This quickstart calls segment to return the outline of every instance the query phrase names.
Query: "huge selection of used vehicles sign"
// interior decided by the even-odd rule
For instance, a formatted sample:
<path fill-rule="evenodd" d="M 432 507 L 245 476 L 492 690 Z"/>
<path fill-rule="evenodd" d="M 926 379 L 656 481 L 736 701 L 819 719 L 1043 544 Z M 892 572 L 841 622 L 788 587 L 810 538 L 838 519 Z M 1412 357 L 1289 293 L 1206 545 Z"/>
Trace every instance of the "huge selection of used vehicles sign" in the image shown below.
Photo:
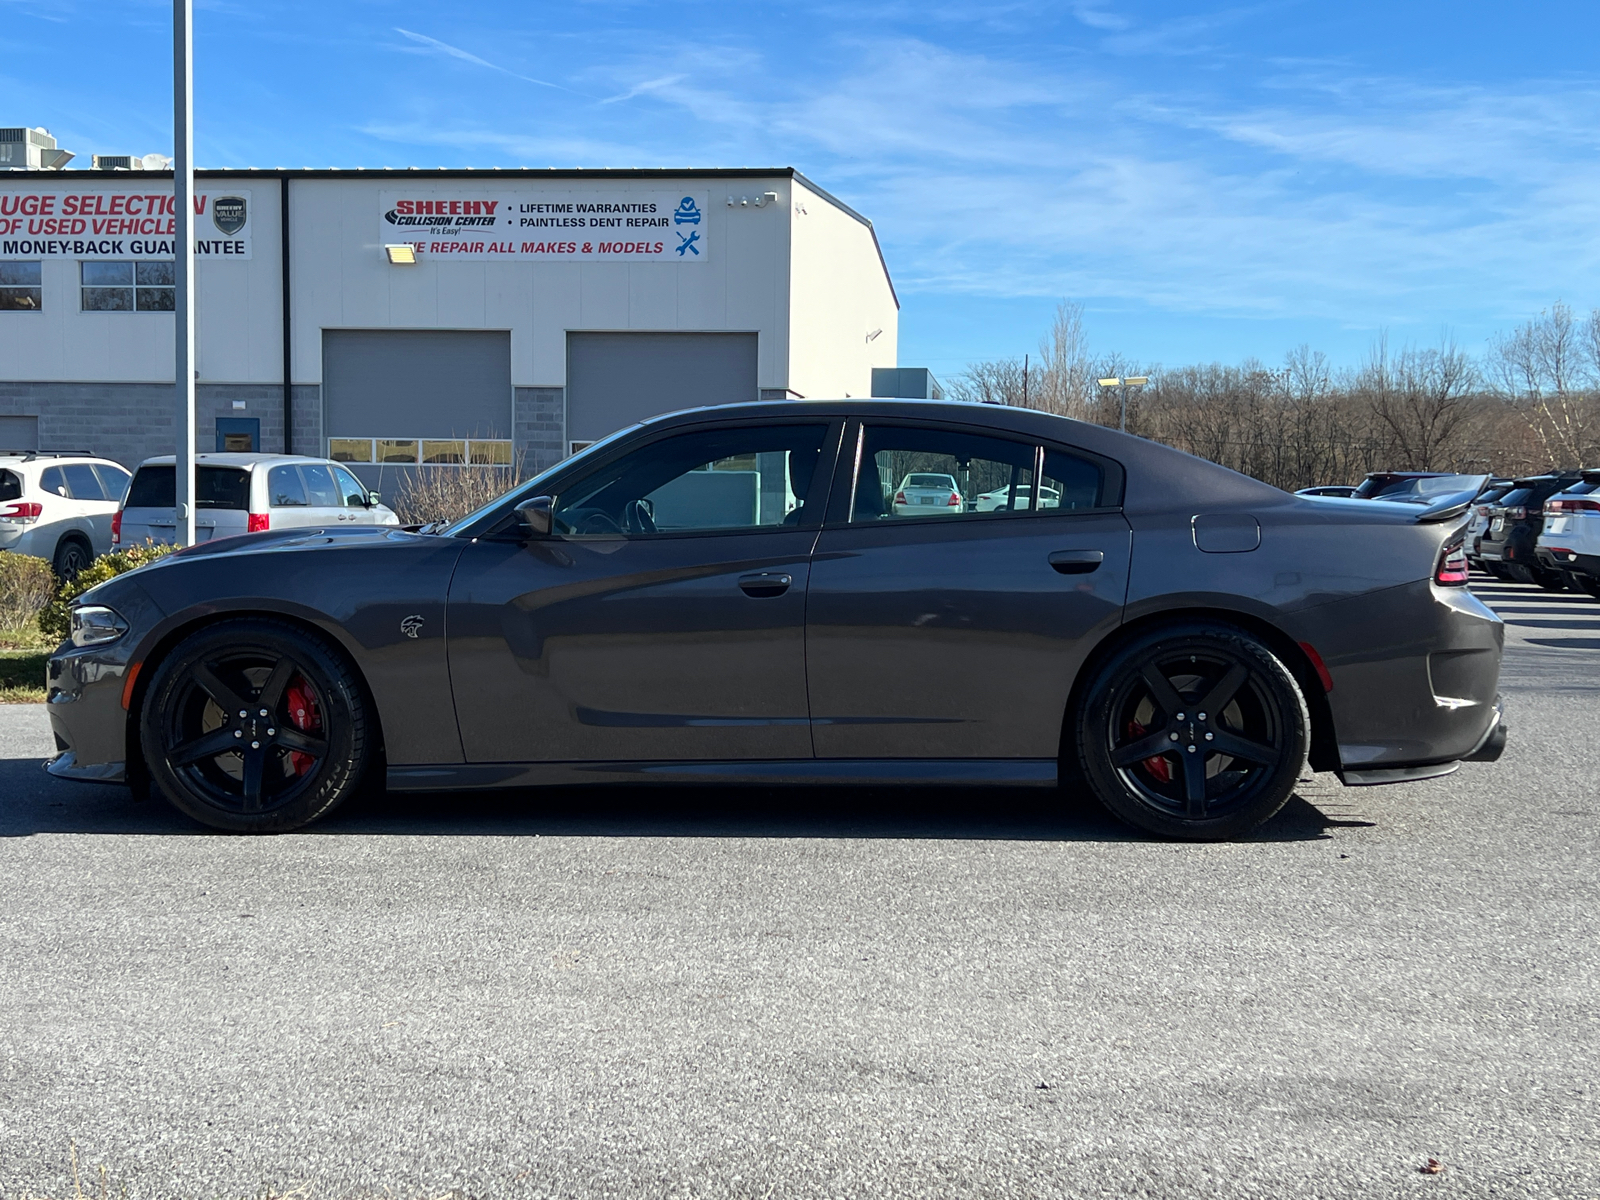
<path fill-rule="evenodd" d="M 414 245 L 421 259 L 589 261 L 637 260 L 704 263 L 709 255 L 706 195 L 622 190 L 567 192 L 549 189 L 455 192 L 421 187 L 412 191 L 385 191 L 380 197 L 383 242 Z"/>
<path fill-rule="evenodd" d="M 123 186 L 37 186 L 9 188 L 0 183 L 0 259 L 169 259 L 174 256 L 175 202 L 170 181 L 152 180 L 143 186 L 134 180 Z M 195 254 L 199 258 L 251 259 L 253 203 L 248 189 L 198 192 L 194 199 Z"/>

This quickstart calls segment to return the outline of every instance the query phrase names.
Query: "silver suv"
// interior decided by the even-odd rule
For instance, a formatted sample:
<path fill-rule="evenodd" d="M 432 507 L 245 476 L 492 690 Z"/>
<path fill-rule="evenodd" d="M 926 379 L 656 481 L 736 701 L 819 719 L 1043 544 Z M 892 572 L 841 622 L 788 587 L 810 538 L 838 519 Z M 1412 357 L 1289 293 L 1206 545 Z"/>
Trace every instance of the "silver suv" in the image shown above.
<path fill-rule="evenodd" d="M 129 471 L 113 461 L 86 454 L 0 451 L 0 550 L 49 559 L 59 577 L 72 578 L 97 555 L 107 552 L 112 546 L 114 517 L 129 484 Z"/>
<path fill-rule="evenodd" d="M 328 459 L 260 453 L 214 453 L 196 455 L 196 540 L 203 541 L 272 529 L 353 525 L 398 525 L 398 517 L 344 467 Z M 163 545 L 175 541 L 175 455 L 151 458 L 139 465 L 115 524 L 113 539 L 121 547 L 149 541 Z"/>

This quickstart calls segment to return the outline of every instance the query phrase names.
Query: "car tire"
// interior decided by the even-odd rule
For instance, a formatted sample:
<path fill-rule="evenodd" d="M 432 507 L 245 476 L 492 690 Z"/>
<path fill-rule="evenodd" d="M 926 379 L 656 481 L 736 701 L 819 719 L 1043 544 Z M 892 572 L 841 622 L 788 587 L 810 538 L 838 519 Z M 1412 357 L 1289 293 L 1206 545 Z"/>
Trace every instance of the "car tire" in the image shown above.
<path fill-rule="evenodd" d="M 77 575 L 91 564 L 94 556 L 91 547 L 81 536 L 70 534 L 61 538 L 56 548 L 52 563 L 54 572 L 59 579 L 68 582 L 76 579 Z"/>
<path fill-rule="evenodd" d="M 147 769 L 158 790 L 179 810 L 211 828 L 240 833 L 278 833 L 300 828 L 326 815 L 358 790 L 371 753 L 370 719 L 364 690 L 341 652 L 324 638 L 279 620 L 249 618 L 225 621 L 193 633 L 162 659 L 151 681 L 140 716 L 141 747 Z"/>
<path fill-rule="evenodd" d="M 1095 794 L 1114 815 L 1137 828 L 1173 839 L 1214 841 L 1245 837 L 1285 805 L 1303 771 L 1309 747 L 1310 720 L 1306 702 L 1291 672 L 1260 640 L 1234 627 L 1209 623 L 1191 623 L 1152 630 L 1123 647 L 1099 668 L 1078 706 L 1072 728 L 1079 767 Z"/>
<path fill-rule="evenodd" d="M 1600 600 L 1600 579 L 1589 575 L 1572 572 L 1571 578 L 1576 590 L 1580 591 L 1595 599 Z"/>
<path fill-rule="evenodd" d="M 1511 582 L 1512 578 L 1510 571 L 1501 563 L 1489 561 L 1484 564 L 1485 570 L 1497 579 L 1503 582 Z"/>
<path fill-rule="evenodd" d="M 1534 583 L 1543 590 L 1557 593 L 1566 591 L 1568 586 L 1564 573 L 1535 567 L 1529 569 Z"/>

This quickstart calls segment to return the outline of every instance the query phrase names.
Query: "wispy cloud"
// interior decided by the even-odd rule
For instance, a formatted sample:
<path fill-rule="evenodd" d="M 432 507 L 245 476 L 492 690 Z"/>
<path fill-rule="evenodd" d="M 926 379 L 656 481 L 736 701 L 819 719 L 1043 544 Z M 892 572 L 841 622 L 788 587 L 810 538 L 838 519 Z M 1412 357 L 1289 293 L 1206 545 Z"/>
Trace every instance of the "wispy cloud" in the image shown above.
<path fill-rule="evenodd" d="M 688 76 L 680 73 L 646 81 L 635 85 L 623 93 L 602 99 L 600 104 L 611 104 L 624 101 L 669 87 L 684 80 Z"/>
<path fill-rule="evenodd" d="M 1118 14 L 1106 11 L 1102 5 L 1093 3 L 1079 3 L 1072 6 L 1072 14 L 1078 21 L 1090 28 L 1113 31 L 1120 31 L 1128 28 L 1132 23 L 1129 19 Z"/>
<path fill-rule="evenodd" d="M 424 52 L 434 52 L 513 77 L 522 81 L 544 87 L 570 91 L 558 84 L 524 75 L 484 59 L 465 50 L 432 37 L 395 26 L 394 31 L 424 48 Z"/>

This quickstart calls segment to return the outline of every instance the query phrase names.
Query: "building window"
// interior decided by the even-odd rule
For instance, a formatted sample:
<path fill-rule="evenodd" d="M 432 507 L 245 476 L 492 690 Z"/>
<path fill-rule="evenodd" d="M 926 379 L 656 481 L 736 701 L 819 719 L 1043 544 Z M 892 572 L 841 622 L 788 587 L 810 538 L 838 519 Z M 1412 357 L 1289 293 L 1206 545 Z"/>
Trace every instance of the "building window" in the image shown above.
<path fill-rule="evenodd" d="M 41 262 L 6 261 L 0 263 L 0 311 L 39 311 L 42 306 Z"/>
<path fill-rule="evenodd" d="M 337 462 L 392 465 L 461 465 L 511 467 L 513 462 L 512 441 L 496 439 L 449 439 L 361 438 L 336 437 L 328 439 L 328 457 Z"/>
<path fill-rule="evenodd" d="M 171 262 L 119 262 L 85 261 L 80 263 L 82 311 L 127 311 L 174 312 L 175 265 Z"/>

